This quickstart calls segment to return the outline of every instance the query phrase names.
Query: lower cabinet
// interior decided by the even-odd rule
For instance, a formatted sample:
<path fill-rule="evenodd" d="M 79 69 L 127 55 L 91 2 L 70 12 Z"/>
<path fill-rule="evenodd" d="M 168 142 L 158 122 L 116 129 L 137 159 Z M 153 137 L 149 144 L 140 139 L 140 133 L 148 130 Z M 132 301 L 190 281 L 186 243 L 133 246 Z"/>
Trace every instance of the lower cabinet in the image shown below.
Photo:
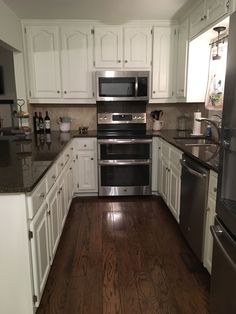
<path fill-rule="evenodd" d="M 180 161 L 183 153 L 172 145 L 163 140 L 159 144 L 159 150 L 160 154 L 158 167 L 160 168 L 159 175 L 159 191 L 164 200 L 171 211 L 176 220 L 179 222 L 180 200 L 181 175 L 181 168 Z"/>
<path fill-rule="evenodd" d="M 211 272 L 212 261 L 213 243 L 213 238 L 210 230 L 210 226 L 215 224 L 214 223 L 216 204 L 217 183 L 218 175 L 214 171 L 210 171 L 209 188 L 208 193 L 207 210 L 206 217 L 205 232 L 204 251 L 203 264 L 210 274 Z"/>
<path fill-rule="evenodd" d="M 76 192 L 81 193 L 97 193 L 98 189 L 97 176 L 97 142 L 96 138 L 85 138 L 81 139 L 76 139 L 76 145 L 77 149 L 76 158 L 76 164 L 75 171 L 77 179 L 76 188 Z"/>
<path fill-rule="evenodd" d="M 30 224 L 30 229 L 29 233 L 31 248 L 32 261 L 33 277 L 33 281 L 34 293 L 33 300 L 36 307 L 38 306 L 41 298 L 50 268 L 50 237 L 49 230 L 48 209 L 48 205 L 45 201 L 38 211 L 34 218 Z"/>

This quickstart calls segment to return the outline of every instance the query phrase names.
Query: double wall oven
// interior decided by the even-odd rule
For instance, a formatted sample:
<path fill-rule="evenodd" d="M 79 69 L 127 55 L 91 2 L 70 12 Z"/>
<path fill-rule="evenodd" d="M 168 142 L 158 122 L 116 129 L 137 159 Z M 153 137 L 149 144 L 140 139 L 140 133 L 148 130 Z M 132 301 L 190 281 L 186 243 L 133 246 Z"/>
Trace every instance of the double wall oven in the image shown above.
<path fill-rule="evenodd" d="M 152 158 L 151 154 L 152 148 L 152 138 L 146 133 L 146 101 L 113 101 L 97 101 L 97 118 L 98 140 L 99 193 L 100 196 L 138 195 L 147 195 L 151 193 L 151 164 Z"/>

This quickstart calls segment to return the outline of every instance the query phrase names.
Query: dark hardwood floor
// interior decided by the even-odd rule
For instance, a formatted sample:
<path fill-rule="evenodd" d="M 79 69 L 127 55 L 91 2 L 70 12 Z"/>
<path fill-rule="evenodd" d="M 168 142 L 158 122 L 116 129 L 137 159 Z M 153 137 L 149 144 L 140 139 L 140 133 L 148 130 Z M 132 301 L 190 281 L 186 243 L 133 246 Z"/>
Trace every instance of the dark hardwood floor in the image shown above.
<path fill-rule="evenodd" d="M 129 198 L 80 198 L 74 199 L 49 276 L 37 314 L 81 314 L 153 314 L 203 314 L 208 313 L 209 287 L 209 275 L 202 269 L 196 272 L 190 272 L 182 261 L 181 254 L 190 252 L 181 235 L 177 224 L 162 200 L 157 197 Z"/>

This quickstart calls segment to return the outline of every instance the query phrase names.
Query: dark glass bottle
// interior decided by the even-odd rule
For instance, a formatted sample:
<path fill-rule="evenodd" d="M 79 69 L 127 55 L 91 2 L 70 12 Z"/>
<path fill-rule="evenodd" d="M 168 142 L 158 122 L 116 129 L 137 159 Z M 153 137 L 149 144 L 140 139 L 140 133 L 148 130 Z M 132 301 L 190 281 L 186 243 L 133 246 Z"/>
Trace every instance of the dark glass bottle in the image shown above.
<path fill-rule="evenodd" d="M 44 119 L 44 123 L 45 131 L 46 133 L 50 133 L 51 131 L 51 127 L 50 118 L 48 114 L 48 111 L 46 111 L 46 114 Z"/>
<path fill-rule="evenodd" d="M 37 112 L 34 113 L 33 122 L 33 127 L 35 135 L 37 133 L 39 133 L 39 118 L 37 114 Z"/>
<path fill-rule="evenodd" d="M 44 133 L 44 121 L 42 115 L 41 111 L 40 113 L 39 111 L 39 133 L 42 134 Z"/>

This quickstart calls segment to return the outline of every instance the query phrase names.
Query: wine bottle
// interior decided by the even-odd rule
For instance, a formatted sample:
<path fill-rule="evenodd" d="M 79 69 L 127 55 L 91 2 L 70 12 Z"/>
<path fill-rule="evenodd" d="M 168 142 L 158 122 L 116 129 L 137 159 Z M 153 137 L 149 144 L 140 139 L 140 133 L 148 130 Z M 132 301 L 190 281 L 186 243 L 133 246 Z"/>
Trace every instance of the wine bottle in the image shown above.
<path fill-rule="evenodd" d="M 39 118 L 37 114 L 37 112 L 34 113 L 33 122 L 33 126 L 34 132 L 35 134 L 39 133 Z"/>
<path fill-rule="evenodd" d="M 39 133 L 42 134 L 44 133 L 44 121 L 42 115 L 41 111 L 40 113 L 39 111 Z"/>
<path fill-rule="evenodd" d="M 51 131 L 50 118 L 48 114 L 48 111 L 46 111 L 46 114 L 44 119 L 44 123 L 45 131 L 46 133 L 50 133 Z"/>

